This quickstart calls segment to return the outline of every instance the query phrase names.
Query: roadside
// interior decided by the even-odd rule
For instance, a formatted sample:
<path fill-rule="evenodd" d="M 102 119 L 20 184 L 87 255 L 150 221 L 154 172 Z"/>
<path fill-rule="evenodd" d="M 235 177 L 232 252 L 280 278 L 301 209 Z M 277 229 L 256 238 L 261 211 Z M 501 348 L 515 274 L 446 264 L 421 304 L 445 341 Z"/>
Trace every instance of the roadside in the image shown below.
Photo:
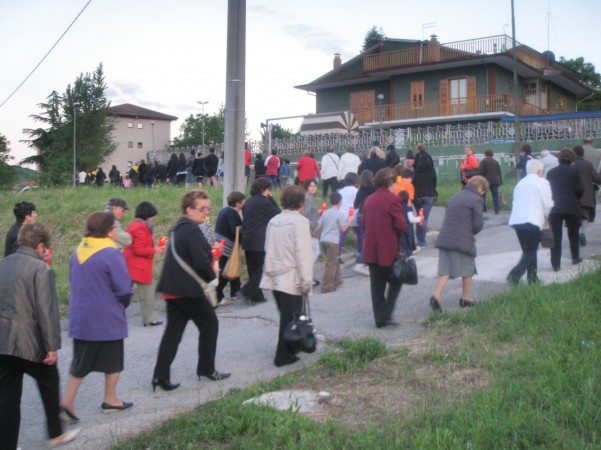
<path fill-rule="evenodd" d="M 233 388 L 242 388 L 263 380 L 268 380 L 316 361 L 321 353 L 328 350 L 327 340 L 354 339 L 371 336 L 390 346 L 399 346 L 422 331 L 422 323 L 431 313 L 428 300 L 436 282 L 437 252 L 432 245 L 417 254 L 420 282 L 417 286 L 403 286 L 394 317 L 402 326 L 390 329 L 376 329 L 373 322 L 368 277 L 357 275 L 352 269 L 353 259 L 344 264 L 344 284 L 333 293 L 321 294 L 317 290 L 311 298 L 311 308 L 320 338 L 319 351 L 312 355 L 301 355 L 300 363 L 278 369 L 272 363 L 277 336 L 278 314 L 273 300 L 255 307 L 239 302 L 219 309 L 220 331 L 217 354 L 217 370 L 232 371 L 232 378 L 221 382 L 198 382 L 195 375 L 197 332 L 193 325 L 188 326 L 172 369 L 172 381 L 183 383 L 180 388 L 172 392 L 152 391 L 150 382 L 162 328 L 142 328 L 138 304 L 128 309 L 130 336 L 125 342 L 126 367 L 119 385 L 119 395 L 125 400 L 134 402 L 135 406 L 128 412 L 103 416 L 100 410 L 104 380 L 102 374 L 91 374 L 84 381 L 76 402 L 82 433 L 69 448 L 93 449 L 106 448 L 144 430 L 152 428 L 169 418 L 219 397 Z M 477 261 L 478 275 L 474 279 L 474 298 L 482 301 L 497 292 L 508 289 L 505 278 L 509 270 L 519 259 L 519 246 L 513 230 L 506 225 L 510 213 L 503 211 L 500 215 L 486 214 L 485 228 L 477 237 L 478 256 Z M 45 418 L 37 389 L 30 379 L 26 378 L 22 403 L 21 446 L 24 450 L 46 448 Z M 567 243 L 564 237 L 562 271 L 556 273 L 551 270 L 548 250 L 539 250 L 539 276 L 545 284 L 566 281 L 592 265 L 590 259 L 579 266 L 571 265 Z M 599 254 L 601 249 L 601 226 L 596 222 L 589 227 L 587 247 L 582 248 L 582 257 L 589 258 Z M 450 282 L 442 300 L 443 309 L 450 311 L 459 310 L 460 280 Z M 71 357 L 71 342 L 65 331 L 63 335 L 63 348 L 59 353 L 59 368 L 64 386 Z M 435 206 L 430 219 L 431 228 L 438 229 L 442 223 L 444 208 Z M 320 279 L 322 268 L 317 266 L 316 277 Z M 427 236 L 430 242 L 434 241 L 436 232 Z M 164 317 L 163 305 L 156 303 L 161 310 L 160 316 Z"/>

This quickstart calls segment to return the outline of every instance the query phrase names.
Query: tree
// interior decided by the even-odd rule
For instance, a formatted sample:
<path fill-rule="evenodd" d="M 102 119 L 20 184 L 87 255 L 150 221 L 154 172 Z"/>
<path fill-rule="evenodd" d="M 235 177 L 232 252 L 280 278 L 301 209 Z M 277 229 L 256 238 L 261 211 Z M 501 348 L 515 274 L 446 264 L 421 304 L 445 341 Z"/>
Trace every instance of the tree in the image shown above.
<path fill-rule="evenodd" d="M 374 26 L 366 33 L 363 44 L 362 51 L 365 51 L 375 45 L 384 41 L 386 37 L 382 29 L 382 28 Z"/>
<path fill-rule="evenodd" d="M 601 101 L 601 75 L 595 71 L 595 66 L 591 63 L 585 62 L 583 57 L 567 60 L 561 56 L 559 62 L 570 69 L 574 71 L 578 74 L 578 81 L 590 88 L 594 91 L 594 95 L 589 101 Z M 585 97 L 589 94 L 587 94 L 582 97 Z"/>
<path fill-rule="evenodd" d="M 280 124 L 271 124 L 271 135 L 272 139 L 288 139 L 295 136 L 299 136 L 299 132 L 295 133 L 291 129 L 287 128 L 283 128 Z M 267 140 L 267 135 L 265 130 L 261 130 L 260 135 L 261 133 L 261 140 L 266 143 Z"/>
<path fill-rule="evenodd" d="M 60 96 L 55 90 L 48 96 L 45 102 L 38 105 L 41 110 L 40 114 L 30 116 L 37 122 L 41 123 L 43 127 L 23 130 L 31 137 L 27 142 L 30 147 L 36 150 L 36 155 L 24 159 L 21 163 L 33 163 L 38 165 L 43 183 L 60 185 L 72 183 L 73 161 L 73 131 L 76 127 L 76 159 L 77 169 L 91 169 L 97 167 L 114 152 L 116 146 L 112 139 L 113 121 L 107 115 L 107 110 L 110 105 L 104 94 L 106 87 L 102 64 L 92 73 L 80 74 L 72 85 L 68 85 L 65 92 Z"/>
<path fill-rule="evenodd" d="M 198 114 L 187 117 L 180 128 L 180 136 L 173 138 L 173 146 L 177 148 L 195 147 L 201 145 L 202 141 L 202 114 Z M 210 116 L 207 114 L 204 115 L 205 137 L 205 144 L 223 143 L 224 139 L 224 125 L 225 109 L 222 104 L 217 113 Z"/>
<path fill-rule="evenodd" d="M 16 174 L 14 169 L 10 164 L 9 166 L 9 161 L 14 159 L 10 154 L 10 149 L 9 147 L 10 143 L 4 135 L 0 133 L 0 186 L 4 187 L 8 187 L 12 186 Z"/>

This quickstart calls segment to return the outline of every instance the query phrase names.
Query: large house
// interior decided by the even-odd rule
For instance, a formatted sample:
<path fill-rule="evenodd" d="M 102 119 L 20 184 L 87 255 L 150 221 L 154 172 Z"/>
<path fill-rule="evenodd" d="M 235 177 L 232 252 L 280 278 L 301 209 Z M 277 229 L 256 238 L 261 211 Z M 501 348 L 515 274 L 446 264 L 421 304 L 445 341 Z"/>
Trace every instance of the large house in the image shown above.
<path fill-rule="evenodd" d="M 171 139 L 170 130 L 171 122 L 177 120 L 177 117 L 129 104 L 108 107 L 108 116 L 114 120 L 113 140 L 117 146 L 115 151 L 102 165 L 106 173 L 114 165 L 123 173 L 142 159 L 153 159 L 153 152 L 165 149 L 169 144 Z"/>
<path fill-rule="evenodd" d="M 309 83 L 296 88 L 316 93 L 316 114 L 350 111 L 357 120 L 361 129 L 379 129 L 486 121 L 495 121 L 514 115 L 513 78 L 514 52 L 516 57 L 518 115 L 539 115 L 575 111 L 579 97 L 592 91 L 578 81 L 576 73 L 556 62 L 552 52 L 540 53 L 525 45 L 518 43 L 513 47 L 511 38 L 505 35 L 441 44 L 434 34 L 427 41 L 387 39 L 344 63 L 336 53 L 333 70 Z"/>

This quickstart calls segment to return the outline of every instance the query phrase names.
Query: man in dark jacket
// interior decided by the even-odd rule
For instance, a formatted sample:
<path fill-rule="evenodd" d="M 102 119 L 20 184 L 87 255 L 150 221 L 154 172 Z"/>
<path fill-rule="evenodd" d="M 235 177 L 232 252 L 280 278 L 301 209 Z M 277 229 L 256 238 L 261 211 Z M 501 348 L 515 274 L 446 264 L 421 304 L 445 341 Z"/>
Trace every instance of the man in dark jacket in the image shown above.
<path fill-rule="evenodd" d="M 586 246 L 586 230 L 589 223 L 594 221 L 594 216 L 593 212 L 596 207 L 596 194 L 595 186 L 601 185 L 601 177 L 594 167 L 591 162 L 584 158 L 585 152 L 582 146 L 578 145 L 573 148 L 576 155 L 576 159 L 573 166 L 580 174 L 583 184 L 584 192 L 579 201 L 581 208 L 581 221 L 579 238 L 581 246 Z"/>
<path fill-rule="evenodd" d="M 219 163 L 219 159 L 215 152 L 215 148 L 210 148 L 208 154 L 205 159 L 205 175 L 207 182 L 207 186 L 217 187 L 217 171 Z"/>
<path fill-rule="evenodd" d="M 16 251 L 18 247 L 17 240 L 18 233 L 22 225 L 28 223 L 35 223 L 37 216 L 36 208 L 34 204 L 30 202 L 20 202 L 15 204 L 13 211 L 16 221 L 6 234 L 5 241 L 5 250 L 4 257 L 8 256 Z"/>
<path fill-rule="evenodd" d="M 427 247 L 426 236 L 428 228 L 428 220 L 430 212 L 437 199 L 437 177 L 432 158 L 426 151 L 426 146 L 423 144 L 418 144 L 413 166 L 414 172 L 413 184 L 415 188 L 415 205 L 417 209 L 423 209 L 424 216 L 424 220 L 423 224 L 417 224 L 416 232 L 419 247 Z"/>
<path fill-rule="evenodd" d="M 387 148 L 386 162 L 388 167 L 393 168 L 400 164 L 400 158 L 393 144 L 389 144 Z"/>
<path fill-rule="evenodd" d="M 251 196 L 244 204 L 242 209 L 243 219 L 241 231 L 241 241 L 244 248 L 249 280 L 241 289 L 243 295 L 254 304 L 266 301 L 262 291 L 259 287 L 265 255 L 265 242 L 267 225 L 271 219 L 281 211 L 272 196 L 271 189 L 271 183 L 266 177 L 260 177 L 254 181 L 251 187 Z"/>
<path fill-rule="evenodd" d="M 492 197 L 494 210 L 495 214 L 499 214 L 500 209 L 500 205 L 498 192 L 498 188 L 502 183 L 502 177 L 499 163 L 494 158 L 494 153 L 492 149 L 488 149 L 484 151 L 485 157 L 480 163 L 478 169 L 479 175 L 484 176 L 489 183 Z M 484 212 L 487 212 L 486 201 L 486 195 L 485 193 L 484 202 Z"/>
<path fill-rule="evenodd" d="M 20 423 L 20 407 L 24 373 L 34 378 L 38 386 L 46 414 L 47 426 L 51 447 L 72 441 L 77 435 L 79 429 L 64 433 L 61 425 L 59 405 L 59 374 L 56 366 L 57 352 L 61 345 L 61 331 L 59 317 L 57 296 L 53 273 L 44 261 L 50 242 L 50 234 L 44 226 L 38 223 L 27 223 L 20 228 L 18 236 L 19 247 L 16 252 L 0 261 L 0 311 L 7 312 L 0 315 L 0 418 L 1 448 L 17 449 Z"/>

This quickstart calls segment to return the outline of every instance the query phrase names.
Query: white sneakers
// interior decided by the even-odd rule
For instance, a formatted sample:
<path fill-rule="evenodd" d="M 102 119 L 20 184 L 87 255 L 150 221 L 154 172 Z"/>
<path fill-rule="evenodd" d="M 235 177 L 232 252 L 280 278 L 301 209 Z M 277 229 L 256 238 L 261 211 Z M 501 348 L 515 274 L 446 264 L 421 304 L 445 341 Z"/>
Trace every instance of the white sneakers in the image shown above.
<path fill-rule="evenodd" d="M 55 438 L 49 440 L 48 444 L 50 448 L 55 448 L 60 446 L 65 445 L 71 442 L 79 435 L 80 429 L 79 428 L 71 430 L 65 432 L 59 436 Z"/>
<path fill-rule="evenodd" d="M 357 273 L 361 275 L 369 276 L 369 268 L 364 264 L 355 264 L 353 268 L 353 270 Z"/>

